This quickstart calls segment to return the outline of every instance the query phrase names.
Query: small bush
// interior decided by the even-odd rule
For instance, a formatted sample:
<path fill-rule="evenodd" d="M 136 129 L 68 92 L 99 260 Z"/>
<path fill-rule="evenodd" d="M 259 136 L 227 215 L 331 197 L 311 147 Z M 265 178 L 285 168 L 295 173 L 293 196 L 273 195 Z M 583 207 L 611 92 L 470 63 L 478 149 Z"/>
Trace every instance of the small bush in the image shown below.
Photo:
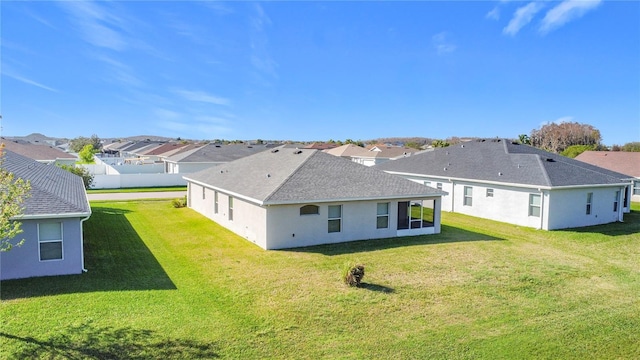
<path fill-rule="evenodd" d="M 352 287 L 356 287 L 360 285 L 361 281 L 365 274 L 365 270 L 364 265 L 356 265 L 350 266 L 344 275 L 344 282 L 348 285 Z"/>
<path fill-rule="evenodd" d="M 187 203 L 187 198 L 185 195 L 184 198 L 180 199 L 181 198 L 173 199 L 172 202 L 172 206 L 175 208 L 179 208 L 186 207 Z"/>

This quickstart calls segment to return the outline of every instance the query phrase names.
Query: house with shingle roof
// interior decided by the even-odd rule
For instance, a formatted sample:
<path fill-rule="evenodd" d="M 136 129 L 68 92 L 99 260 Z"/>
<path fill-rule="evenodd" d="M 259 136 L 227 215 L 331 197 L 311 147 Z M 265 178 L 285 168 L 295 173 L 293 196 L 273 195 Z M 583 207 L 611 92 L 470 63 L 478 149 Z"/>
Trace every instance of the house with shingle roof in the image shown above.
<path fill-rule="evenodd" d="M 50 164 L 73 165 L 77 161 L 77 157 L 50 145 L 40 145 L 27 142 L 12 140 L 0 140 L 4 144 L 5 149 L 42 163 Z"/>
<path fill-rule="evenodd" d="M 632 201 L 640 202 L 640 152 L 606 151 L 585 151 L 576 157 L 575 159 L 593 165 L 613 171 L 628 175 L 634 178 L 633 187 L 631 191 L 632 197 Z"/>
<path fill-rule="evenodd" d="M 22 224 L 23 232 L 10 241 L 15 242 L 25 239 L 23 246 L 13 247 L 10 251 L 0 253 L 0 280 L 44 276 L 78 274 L 84 272 L 83 222 L 90 217 L 91 212 L 82 178 L 56 166 L 41 163 L 10 151 L 4 150 L 1 166 L 19 178 L 29 181 L 31 186 L 30 197 L 26 199 L 23 216 L 18 219 Z"/>
<path fill-rule="evenodd" d="M 239 235 L 265 249 L 280 249 L 359 240 L 440 233 L 440 211 L 442 191 L 406 180 L 360 164 L 313 149 L 296 149 L 278 147 L 195 173 L 184 176 L 188 184 L 188 206 Z"/>
<path fill-rule="evenodd" d="M 595 225 L 619 221 L 623 221 L 623 214 L 630 211 L 629 191 L 631 186 L 630 176 L 595 166 L 529 146 L 502 139 L 480 139 L 444 148 L 440 148 L 382 164 L 375 168 L 448 192 L 442 199 L 442 211 L 450 211 L 540 229 L 548 230 Z"/>
<path fill-rule="evenodd" d="M 214 166 L 226 163 L 263 151 L 270 149 L 276 146 L 271 144 L 264 145 L 262 144 L 253 145 L 239 144 L 227 144 L 212 143 L 195 148 L 175 154 L 164 159 L 166 173 L 179 174 L 192 173 Z"/>

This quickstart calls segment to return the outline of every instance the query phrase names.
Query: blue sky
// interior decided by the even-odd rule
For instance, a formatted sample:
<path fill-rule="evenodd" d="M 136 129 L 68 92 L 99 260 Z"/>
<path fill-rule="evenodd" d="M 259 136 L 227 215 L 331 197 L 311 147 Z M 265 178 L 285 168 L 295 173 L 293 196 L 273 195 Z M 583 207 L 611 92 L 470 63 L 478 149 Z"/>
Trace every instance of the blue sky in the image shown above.
<path fill-rule="evenodd" d="M 23 2 L 1 1 L 1 108 L 4 136 L 15 136 L 38 132 L 51 136 L 70 137 L 97 135 L 104 138 L 147 134 L 196 139 L 230 139 L 335 140 L 414 136 L 445 138 L 452 136 L 515 137 L 549 122 L 574 121 L 593 125 L 601 131 L 605 145 L 640 141 L 640 1 L 358 2 L 235 2 L 149 1 L 73 2 L 69 1 Z"/>

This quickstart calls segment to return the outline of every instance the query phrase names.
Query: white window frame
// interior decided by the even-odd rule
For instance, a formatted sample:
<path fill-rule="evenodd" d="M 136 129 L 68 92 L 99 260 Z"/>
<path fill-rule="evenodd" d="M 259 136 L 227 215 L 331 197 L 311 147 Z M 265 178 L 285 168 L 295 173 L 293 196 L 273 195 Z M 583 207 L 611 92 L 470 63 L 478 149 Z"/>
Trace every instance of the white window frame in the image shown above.
<path fill-rule="evenodd" d="M 218 214 L 219 210 L 219 193 L 216 191 L 214 191 L 214 214 Z"/>
<path fill-rule="evenodd" d="M 388 229 L 389 227 L 389 208 L 390 202 L 385 202 L 387 203 L 377 203 L 376 208 L 376 228 L 379 229 Z M 386 218 L 386 226 L 381 226 L 380 222 L 382 218 Z M 382 205 L 386 205 L 386 212 L 381 212 L 380 210 L 380 206 Z"/>
<path fill-rule="evenodd" d="M 437 182 L 436 187 L 438 190 L 442 190 L 443 186 L 443 185 L 442 183 L 438 183 Z"/>
<path fill-rule="evenodd" d="M 426 186 L 431 186 L 431 181 L 423 181 L 423 184 Z"/>
<path fill-rule="evenodd" d="M 634 180 L 633 183 L 633 189 L 632 194 L 635 195 L 640 195 L 640 180 Z"/>
<path fill-rule="evenodd" d="M 38 233 L 38 257 L 40 262 L 59 261 L 64 260 L 64 235 L 63 231 L 64 231 L 62 222 L 45 222 L 41 223 L 38 223 L 37 229 Z M 42 255 L 41 246 L 43 244 L 50 244 L 53 243 L 60 243 L 60 252 L 61 254 L 60 258 L 46 259 L 42 259 Z M 47 224 L 49 225 L 54 224 L 58 224 L 60 231 L 60 239 L 44 239 L 46 240 L 41 239 L 41 231 L 40 226 Z"/>
<path fill-rule="evenodd" d="M 228 199 L 228 219 L 229 221 L 233 221 L 234 217 L 233 213 L 234 203 L 234 198 L 231 196 L 229 196 Z"/>
<path fill-rule="evenodd" d="M 328 208 L 328 233 L 337 233 L 342 232 L 342 214 L 343 208 L 342 210 L 342 205 L 329 205 Z M 339 210 L 339 216 L 332 216 L 331 213 L 331 209 L 334 208 L 338 208 Z M 337 222 L 338 224 L 338 229 L 336 230 L 332 229 L 331 224 Z"/>
<path fill-rule="evenodd" d="M 494 189 L 492 188 L 487 188 L 486 191 L 486 197 L 494 197 Z"/>
<path fill-rule="evenodd" d="M 541 195 L 539 194 L 529 194 L 529 199 L 528 216 L 534 217 L 538 217 L 539 219 L 541 212 Z M 536 198 L 538 199 L 538 203 L 536 205 L 533 200 Z M 536 210 L 537 208 L 537 211 L 533 211 Z"/>
<path fill-rule="evenodd" d="M 615 192 L 615 197 L 614 201 L 613 212 L 617 212 L 618 211 L 619 203 L 620 194 L 621 192 L 619 190 Z"/>
<path fill-rule="evenodd" d="M 463 189 L 463 205 L 466 206 L 470 206 L 470 208 L 473 204 L 473 187 L 469 186 L 464 186 Z M 468 191 L 470 193 L 467 193 L 467 189 Z"/>
<path fill-rule="evenodd" d="M 591 215 L 592 213 L 593 195 L 593 194 L 594 193 L 590 192 L 588 193 L 587 194 L 586 211 L 586 215 Z"/>

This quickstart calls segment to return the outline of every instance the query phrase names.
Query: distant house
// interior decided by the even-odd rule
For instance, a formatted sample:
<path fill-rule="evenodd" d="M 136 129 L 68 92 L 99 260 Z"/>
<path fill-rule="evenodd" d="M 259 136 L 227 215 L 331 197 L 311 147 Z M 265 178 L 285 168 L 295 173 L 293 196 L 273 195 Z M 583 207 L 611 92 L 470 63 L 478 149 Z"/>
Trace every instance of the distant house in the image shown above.
<path fill-rule="evenodd" d="M 606 151 L 586 151 L 574 158 L 577 160 L 606 169 L 620 173 L 622 173 L 634 178 L 633 188 L 632 189 L 632 201 L 640 202 L 640 152 L 628 152 Z"/>
<path fill-rule="evenodd" d="M 2 166 L 17 177 L 29 181 L 31 185 L 31 197 L 26 200 L 24 215 L 21 219 L 23 232 L 11 241 L 25 240 L 24 244 L 9 251 L 0 253 L 0 279 L 2 280 L 42 276 L 78 274 L 84 271 L 83 222 L 88 219 L 91 213 L 82 178 L 55 166 L 43 164 L 10 151 L 3 151 L 4 155 Z"/>
<path fill-rule="evenodd" d="M 276 145 L 261 145 L 230 144 L 226 145 L 212 143 L 170 156 L 164 159 L 166 173 L 176 174 L 178 173 L 182 174 L 193 173 L 204 169 L 233 161 L 274 147 Z"/>
<path fill-rule="evenodd" d="M 521 145 L 501 139 L 485 140 L 481 139 L 414 155 L 375 166 L 379 169 L 447 192 L 442 201 L 442 211 L 450 211 L 519 225 L 547 230 L 586 226 L 623 221 L 623 214 L 630 211 L 629 192 L 631 181 L 629 176 L 601 168 L 525 145 Z"/>
<path fill-rule="evenodd" d="M 417 149 L 403 147 L 382 145 L 372 146 L 365 148 L 352 144 L 347 144 L 338 147 L 324 150 L 323 151 L 329 154 L 349 159 L 357 163 L 367 166 L 373 166 L 387 161 L 409 156 L 418 151 Z"/>
<path fill-rule="evenodd" d="M 23 141 L 7 140 L 1 140 L 5 147 L 5 149 L 45 164 L 70 165 L 74 165 L 77 160 L 77 157 L 50 145 L 43 145 L 35 144 Z"/>
<path fill-rule="evenodd" d="M 276 148 L 185 176 L 188 184 L 188 206 L 264 249 L 279 249 L 358 240 L 440 233 L 440 209 L 442 192 L 317 150 L 307 149 Z"/>

